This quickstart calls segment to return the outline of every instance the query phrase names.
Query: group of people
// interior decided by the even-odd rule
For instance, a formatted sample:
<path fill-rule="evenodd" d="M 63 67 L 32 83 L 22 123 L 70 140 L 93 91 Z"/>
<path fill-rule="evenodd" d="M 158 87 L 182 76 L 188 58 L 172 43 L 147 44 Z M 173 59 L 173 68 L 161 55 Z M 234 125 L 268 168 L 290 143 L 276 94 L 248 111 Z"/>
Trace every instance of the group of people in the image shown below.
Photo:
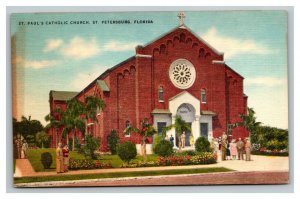
<path fill-rule="evenodd" d="M 185 148 L 186 144 L 186 135 L 184 131 L 180 136 L 180 146 L 181 148 Z M 193 134 L 190 134 L 189 138 L 189 142 L 190 146 L 194 146 L 194 139 Z M 172 134 L 169 139 L 167 135 L 165 139 L 170 141 L 173 146 L 174 146 L 174 138 Z"/>
<path fill-rule="evenodd" d="M 15 137 L 14 138 L 15 155 L 16 157 L 14 158 L 19 159 L 25 159 L 27 158 L 27 154 L 28 144 L 25 139 L 24 139 L 22 135 L 19 134 Z"/>
<path fill-rule="evenodd" d="M 251 153 L 251 144 L 249 138 L 245 138 L 243 141 L 240 137 L 238 140 L 233 139 L 229 141 L 225 132 L 224 132 L 220 138 L 216 138 L 212 140 L 211 145 L 212 150 L 216 153 L 221 150 L 221 160 L 237 160 L 235 159 L 250 161 L 251 159 L 250 155 Z"/>
<path fill-rule="evenodd" d="M 63 147 L 62 148 L 62 143 L 58 143 L 58 146 L 56 150 L 56 171 L 57 173 L 61 173 L 68 172 L 69 162 L 69 150 L 68 145 L 66 145 Z"/>

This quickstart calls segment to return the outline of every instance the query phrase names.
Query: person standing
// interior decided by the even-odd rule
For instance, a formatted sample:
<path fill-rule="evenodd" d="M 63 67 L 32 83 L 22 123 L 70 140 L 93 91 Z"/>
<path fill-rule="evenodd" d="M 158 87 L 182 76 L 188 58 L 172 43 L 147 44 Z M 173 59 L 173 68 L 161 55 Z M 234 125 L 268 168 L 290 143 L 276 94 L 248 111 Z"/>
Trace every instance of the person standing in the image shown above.
<path fill-rule="evenodd" d="M 229 142 L 228 144 L 227 142 L 226 153 L 226 160 L 231 160 L 230 146 Z"/>
<path fill-rule="evenodd" d="M 58 173 L 62 173 L 64 172 L 63 163 L 63 156 L 62 147 L 62 143 L 58 143 L 58 146 L 56 150 L 56 172 Z"/>
<path fill-rule="evenodd" d="M 237 148 L 238 156 L 238 160 L 243 160 L 244 158 L 243 157 L 244 143 L 241 139 L 240 137 L 239 140 L 237 143 Z"/>
<path fill-rule="evenodd" d="M 194 146 L 194 139 L 193 134 L 191 134 L 189 140 L 191 148 L 192 147 Z"/>
<path fill-rule="evenodd" d="M 171 142 L 173 148 L 174 146 L 174 138 L 171 134 L 169 141 Z"/>
<path fill-rule="evenodd" d="M 233 160 L 236 160 L 237 152 L 237 145 L 234 139 L 233 139 L 230 144 L 230 152 Z"/>
<path fill-rule="evenodd" d="M 223 132 L 221 139 L 221 146 L 222 156 L 222 160 L 225 161 L 226 160 L 226 156 L 227 142 L 227 136 L 225 132 Z"/>
<path fill-rule="evenodd" d="M 68 145 L 65 145 L 63 149 L 62 150 L 63 156 L 63 160 L 64 172 L 68 172 L 69 160 L 69 150 Z"/>
<path fill-rule="evenodd" d="M 246 161 L 250 161 L 251 159 L 250 160 L 251 148 L 251 144 L 249 138 L 246 139 L 245 147 L 246 157 Z"/>
<path fill-rule="evenodd" d="M 185 132 L 183 132 L 181 136 L 181 147 L 184 148 L 185 146 L 185 141 L 186 135 L 185 137 Z"/>

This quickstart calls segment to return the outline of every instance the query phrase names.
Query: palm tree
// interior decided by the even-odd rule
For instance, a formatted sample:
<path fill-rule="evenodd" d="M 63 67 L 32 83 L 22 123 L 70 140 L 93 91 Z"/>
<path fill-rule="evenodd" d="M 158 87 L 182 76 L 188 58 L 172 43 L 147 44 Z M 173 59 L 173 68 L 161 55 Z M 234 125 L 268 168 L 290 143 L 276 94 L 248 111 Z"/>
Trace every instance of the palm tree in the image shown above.
<path fill-rule="evenodd" d="M 48 141 L 49 139 L 48 134 L 46 132 L 42 131 L 41 131 L 37 133 L 36 136 L 36 142 L 42 145 L 42 148 L 44 148 L 44 143 Z"/>
<path fill-rule="evenodd" d="M 67 144 L 68 142 L 68 135 L 71 130 L 72 133 L 72 150 L 76 149 L 75 148 L 75 133 L 78 129 L 79 130 L 83 133 L 85 133 L 85 122 L 81 115 L 83 115 L 85 111 L 84 106 L 82 103 L 75 99 L 73 99 L 67 102 L 67 110 L 64 112 L 63 112 L 61 121 L 64 126 L 63 133 L 62 133 L 64 138 L 67 134 Z"/>
<path fill-rule="evenodd" d="M 248 113 L 245 115 L 246 114 L 241 114 L 240 116 L 242 120 L 242 121 L 239 125 L 244 127 L 249 131 L 250 135 L 251 135 L 251 134 L 256 132 L 258 126 L 260 126 L 261 122 L 256 122 L 255 111 L 251 108 L 248 107 L 247 110 Z"/>
<path fill-rule="evenodd" d="M 55 145 L 57 148 L 58 144 L 58 129 L 61 125 L 62 126 L 61 120 L 58 119 L 58 118 L 51 114 L 49 114 L 45 116 L 45 121 L 48 122 L 49 122 L 45 127 L 46 131 L 47 130 L 52 128 L 55 129 L 56 140 L 55 141 L 56 145 Z M 62 113 L 62 110 L 60 109 L 55 109 L 54 111 L 54 115 L 55 113 L 60 114 Z"/>
<path fill-rule="evenodd" d="M 191 132 L 191 128 L 189 124 L 184 121 L 180 115 L 178 116 L 176 116 L 175 123 L 171 125 L 164 128 L 163 127 L 162 133 L 164 138 L 165 136 L 167 131 L 172 130 L 170 129 L 175 128 L 176 133 L 176 137 L 179 138 L 180 138 L 183 133 L 183 132 L 187 131 Z M 182 147 L 181 139 L 179 139 L 179 152 L 181 152 L 181 145 Z"/>
<path fill-rule="evenodd" d="M 85 99 L 85 110 L 86 128 L 87 128 L 87 121 L 90 119 L 95 122 L 98 122 L 97 117 L 97 112 L 105 107 L 104 101 L 101 99 L 95 96 L 87 96 Z M 87 129 L 85 130 L 87 133 Z"/>
<path fill-rule="evenodd" d="M 144 118 L 141 123 L 141 129 L 137 129 L 139 128 L 129 126 L 124 130 L 125 134 L 128 134 L 132 132 L 137 133 L 142 137 L 141 149 L 141 153 L 143 157 L 145 163 L 147 161 L 146 144 L 146 139 L 151 136 L 152 136 L 157 133 L 157 130 L 150 124 L 148 122 L 147 118 Z"/>

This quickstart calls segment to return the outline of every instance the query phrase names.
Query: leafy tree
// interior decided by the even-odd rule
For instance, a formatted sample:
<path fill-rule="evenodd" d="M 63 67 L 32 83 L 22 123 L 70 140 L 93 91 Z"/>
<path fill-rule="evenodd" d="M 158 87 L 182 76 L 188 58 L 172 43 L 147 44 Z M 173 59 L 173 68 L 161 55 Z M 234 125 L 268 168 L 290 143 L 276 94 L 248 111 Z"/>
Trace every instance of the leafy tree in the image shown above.
<path fill-rule="evenodd" d="M 37 143 L 40 145 L 41 145 L 42 148 L 44 148 L 44 144 L 48 142 L 49 141 L 49 137 L 47 133 L 43 131 L 41 131 L 37 133 L 35 138 Z"/>
<path fill-rule="evenodd" d="M 262 123 L 256 121 L 255 111 L 251 108 L 248 107 L 247 111 L 248 113 L 246 115 L 242 114 L 240 116 L 242 120 L 242 123 L 241 121 L 240 126 L 242 126 L 246 128 L 249 132 L 251 137 L 251 141 L 255 143 L 256 142 L 255 138 L 256 138 L 257 129 L 260 125 Z"/>
<path fill-rule="evenodd" d="M 163 129 L 163 135 L 165 136 L 167 131 L 172 130 L 170 129 L 175 128 L 176 133 L 176 137 L 179 138 L 180 138 L 183 133 L 183 132 L 187 131 L 191 132 L 191 128 L 188 123 L 187 123 L 183 120 L 181 116 L 176 116 L 175 123 L 171 125 L 164 128 Z M 181 152 L 181 139 L 179 139 L 179 152 Z"/>
<path fill-rule="evenodd" d="M 141 123 L 141 129 L 139 129 L 135 127 L 128 126 L 125 130 L 125 134 L 128 134 L 132 132 L 134 133 L 138 133 L 142 138 L 141 149 L 141 153 L 143 157 L 145 163 L 147 161 L 146 148 L 146 139 L 151 136 L 152 136 L 157 133 L 157 131 L 152 125 L 148 123 L 148 119 L 146 118 L 144 118 Z"/>
<path fill-rule="evenodd" d="M 62 110 L 60 109 L 55 109 L 52 114 L 49 114 L 45 116 L 45 121 L 48 122 L 50 122 L 45 126 L 45 130 L 48 130 L 52 128 L 55 130 L 56 138 L 55 143 L 57 144 L 55 145 L 57 148 L 58 144 L 58 129 L 63 125 L 60 119 L 59 118 L 60 113 L 62 113 Z"/>
<path fill-rule="evenodd" d="M 82 116 L 84 114 L 85 108 L 84 110 L 84 106 L 82 103 L 75 99 L 73 99 L 67 102 L 67 110 L 64 112 L 62 112 L 62 116 L 61 121 L 64 127 L 63 132 L 63 137 L 67 136 L 67 143 L 68 141 L 68 136 L 69 132 L 72 132 L 72 149 L 74 152 L 75 146 L 75 133 L 78 129 L 79 130 L 83 133 L 85 133 L 85 122 Z"/>
<path fill-rule="evenodd" d="M 25 116 L 21 116 L 21 121 L 17 121 L 14 117 L 13 122 L 13 132 L 14 136 L 18 134 L 22 135 L 27 142 L 28 144 L 33 145 L 35 144 L 35 137 L 36 135 L 39 131 L 43 131 L 44 129 L 43 125 L 37 120 L 31 120 L 31 116 L 30 115 L 27 119 Z"/>
<path fill-rule="evenodd" d="M 108 136 L 108 145 L 110 150 L 113 155 L 117 153 L 117 146 L 119 142 L 119 138 L 118 134 L 116 130 L 112 130 L 110 134 Z"/>

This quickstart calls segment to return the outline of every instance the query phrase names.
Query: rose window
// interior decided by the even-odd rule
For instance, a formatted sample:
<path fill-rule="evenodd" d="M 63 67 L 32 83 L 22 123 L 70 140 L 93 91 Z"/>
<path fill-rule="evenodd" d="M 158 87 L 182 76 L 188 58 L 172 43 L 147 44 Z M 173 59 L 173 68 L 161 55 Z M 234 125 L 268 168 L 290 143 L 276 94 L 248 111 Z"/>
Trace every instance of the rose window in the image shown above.
<path fill-rule="evenodd" d="M 192 63 L 187 60 L 183 59 L 178 59 L 171 64 L 169 71 L 169 76 L 173 84 L 177 87 L 181 89 L 186 89 L 192 86 L 195 80 L 195 69 Z"/>

